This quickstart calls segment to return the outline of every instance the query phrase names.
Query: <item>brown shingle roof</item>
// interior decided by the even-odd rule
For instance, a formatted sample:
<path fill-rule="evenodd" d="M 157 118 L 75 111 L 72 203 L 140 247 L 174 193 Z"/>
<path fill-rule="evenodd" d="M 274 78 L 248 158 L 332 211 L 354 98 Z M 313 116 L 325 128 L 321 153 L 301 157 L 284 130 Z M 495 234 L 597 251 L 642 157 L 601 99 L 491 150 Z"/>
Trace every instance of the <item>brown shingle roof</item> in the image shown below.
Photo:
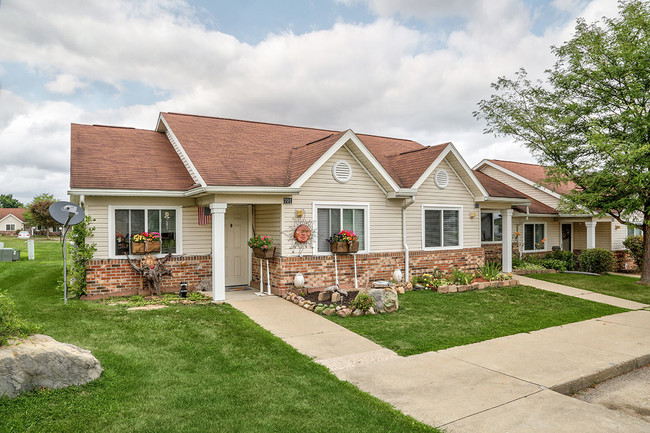
<path fill-rule="evenodd" d="M 568 182 L 564 184 L 556 185 L 549 185 L 546 181 L 546 172 L 547 168 L 541 165 L 511 161 L 495 160 L 487 160 L 515 173 L 535 183 L 545 187 L 559 194 L 563 194 L 575 189 L 576 185 L 572 182 Z"/>
<path fill-rule="evenodd" d="M 517 198 L 526 199 L 529 197 L 517 190 L 479 171 L 473 170 L 474 173 L 479 181 L 484 187 L 491 197 Z"/>
<path fill-rule="evenodd" d="M 207 185 L 268 186 L 289 186 L 303 173 L 346 132 L 213 117 L 170 113 L 162 113 L 162 115 L 192 161 Z M 400 187 L 409 188 L 414 183 L 445 146 L 436 146 L 429 148 L 413 141 L 362 134 L 357 136 Z M 398 155 L 410 151 L 422 151 L 422 159 Z"/>
<path fill-rule="evenodd" d="M 0 220 L 4 219 L 6 217 L 11 214 L 20 220 L 24 222 L 25 222 L 24 214 L 27 210 L 24 208 L 0 208 Z"/>
<path fill-rule="evenodd" d="M 531 203 L 528 208 L 528 212 L 531 214 L 558 214 L 560 213 L 556 210 L 530 197 Z M 513 206 L 513 208 L 519 212 L 523 213 L 527 213 L 526 206 Z"/>
<path fill-rule="evenodd" d="M 165 135 L 155 131 L 104 126 L 71 124 L 71 154 L 70 187 L 75 188 L 166 190 L 186 190 L 195 184 Z"/>

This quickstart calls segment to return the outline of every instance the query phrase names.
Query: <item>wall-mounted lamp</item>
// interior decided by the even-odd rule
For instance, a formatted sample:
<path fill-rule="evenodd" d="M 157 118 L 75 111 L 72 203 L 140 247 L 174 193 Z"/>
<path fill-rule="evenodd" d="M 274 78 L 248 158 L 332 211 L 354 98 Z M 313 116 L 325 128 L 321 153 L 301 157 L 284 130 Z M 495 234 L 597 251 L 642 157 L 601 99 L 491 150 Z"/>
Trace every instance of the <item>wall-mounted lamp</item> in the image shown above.
<path fill-rule="evenodd" d="M 301 218 L 303 217 L 304 213 L 305 212 L 301 209 L 297 210 L 296 211 L 296 217 Z"/>
<path fill-rule="evenodd" d="M 477 214 L 475 213 L 477 212 L 472 212 L 470 216 L 470 218 L 475 218 Z"/>

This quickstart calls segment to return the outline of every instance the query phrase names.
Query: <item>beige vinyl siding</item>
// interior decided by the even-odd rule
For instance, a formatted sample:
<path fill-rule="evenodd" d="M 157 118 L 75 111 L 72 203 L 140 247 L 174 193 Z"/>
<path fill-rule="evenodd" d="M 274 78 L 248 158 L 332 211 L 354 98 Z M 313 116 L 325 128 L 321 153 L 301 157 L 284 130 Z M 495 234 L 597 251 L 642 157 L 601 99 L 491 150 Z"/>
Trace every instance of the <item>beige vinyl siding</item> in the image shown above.
<path fill-rule="evenodd" d="M 524 224 L 538 224 L 542 223 L 546 224 L 545 233 L 546 242 L 543 250 L 535 250 L 538 252 L 551 251 L 553 246 L 560 246 L 561 232 L 561 226 L 560 222 L 552 221 L 552 219 L 538 218 L 530 218 L 526 221 L 525 218 L 518 217 L 520 218 L 513 218 L 513 234 L 518 231 L 520 234 L 520 238 L 519 243 L 523 252 L 524 242 Z M 529 253 L 534 251 L 525 251 Z"/>
<path fill-rule="evenodd" d="M 574 222 L 572 226 L 573 236 L 573 250 L 581 250 L 586 249 L 587 245 L 587 233 L 585 224 L 582 222 Z"/>
<path fill-rule="evenodd" d="M 621 222 L 615 221 L 617 222 L 612 223 L 612 250 L 616 251 L 619 250 L 626 250 L 625 245 L 624 247 L 623 242 L 627 237 L 627 226 L 620 223 Z"/>
<path fill-rule="evenodd" d="M 603 249 L 612 250 L 612 244 L 611 235 L 612 225 L 610 221 L 602 222 L 604 221 L 599 221 L 596 226 L 596 248 L 601 248 Z"/>
<path fill-rule="evenodd" d="M 5 231 L 6 229 L 6 225 L 8 224 L 12 224 L 16 225 L 14 230 L 23 230 L 24 228 L 24 223 L 20 220 L 14 216 L 10 214 L 5 217 L 1 222 L 0 220 L 0 231 Z"/>
<path fill-rule="evenodd" d="M 183 206 L 182 219 L 182 246 L 184 254 L 206 254 L 210 252 L 211 238 L 210 225 L 198 226 L 197 215 L 197 210 L 193 199 L 142 197 L 101 197 L 85 196 L 85 213 L 95 219 L 94 225 L 95 229 L 94 236 L 87 241 L 97 243 L 97 250 L 94 257 L 98 259 L 107 258 L 109 253 L 108 244 L 112 239 L 108 232 L 109 222 L 109 206 L 153 206 L 162 208 L 167 207 Z M 184 235 L 187 229 L 189 235 Z M 186 245 L 190 248 L 186 252 Z M 207 251 L 204 249 L 207 244 Z"/>
<path fill-rule="evenodd" d="M 482 172 L 519 191 L 555 209 L 558 205 L 559 199 L 548 194 L 535 187 L 530 185 L 499 170 L 489 166 L 486 166 L 481 169 Z"/>
<path fill-rule="evenodd" d="M 294 220 L 297 210 L 302 210 L 306 219 L 316 220 L 313 214 L 313 202 L 333 202 L 338 204 L 369 203 L 369 225 L 366 229 L 369 242 L 369 248 L 371 252 L 402 251 L 401 230 L 401 206 L 404 200 L 389 200 L 372 178 L 368 174 L 356 161 L 345 148 L 341 148 L 315 173 L 303 184 L 301 193 L 293 196 L 292 204 L 283 205 L 283 229 L 287 231 L 294 229 Z M 346 183 L 338 183 L 332 176 L 332 165 L 339 160 L 346 161 L 352 167 L 352 178 Z M 292 248 L 293 242 L 285 235 L 283 239 L 282 250 L 284 255 L 295 255 L 299 252 Z M 310 240 L 307 247 L 303 250 L 303 254 L 313 254 L 313 244 Z"/>
<path fill-rule="evenodd" d="M 277 249 L 276 254 L 280 256 L 282 249 L 282 236 L 281 219 L 282 205 L 254 205 L 253 209 L 254 219 L 254 227 L 256 235 L 267 235 L 273 238 L 273 244 Z"/>
<path fill-rule="evenodd" d="M 422 211 L 423 205 L 431 205 L 462 206 L 463 236 L 463 248 L 480 247 L 480 209 L 474 209 L 474 199 L 468 190 L 450 167 L 445 159 L 440 164 L 421 186 L 417 193 L 416 200 L 407 210 L 407 240 L 410 251 L 423 249 L 422 240 Z M 446 170 L 449 176 L 449 182 L 446 188 L 440 189 L 435 185 L 434 178 L 438 168 L 442 168 Z M 393 222 L 401 235 L 401 217 Z M 471 217 L 472 213 L 476 213 L 475 217 Z"/>

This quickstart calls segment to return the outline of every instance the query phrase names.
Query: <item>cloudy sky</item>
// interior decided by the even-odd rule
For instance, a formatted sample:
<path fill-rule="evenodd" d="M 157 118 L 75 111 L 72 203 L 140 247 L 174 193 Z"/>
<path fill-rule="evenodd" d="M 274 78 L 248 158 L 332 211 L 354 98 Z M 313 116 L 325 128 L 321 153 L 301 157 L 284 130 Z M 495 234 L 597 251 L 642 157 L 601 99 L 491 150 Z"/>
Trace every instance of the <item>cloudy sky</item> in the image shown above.
<path fill-rule="evenodd" d="M 490 96 L 490 84 L 500 75 L 510 76 L 523 65 L 534 78 L 554 62 L 549 47 L 569 39 L 579 16 L 591 21 L 618 13 L 615 0 L 295 0 L 274 2 L 263 0 L 217 1 L 201 0 L 0 0 L 0 194 L 11 194 L 25 203 L 41 192 L 52 192 L 59 200 L 68 198 L 70 123 L 103 124 L 153 129 L 160 110 L 336 129 L 413 139 L 425 145 L 453 141 L 471 166 L 486 157 L 532 162 L 529 152 L 509 140 L 482 134 L 483 125 L 471 116 L 479 100 Z"/>

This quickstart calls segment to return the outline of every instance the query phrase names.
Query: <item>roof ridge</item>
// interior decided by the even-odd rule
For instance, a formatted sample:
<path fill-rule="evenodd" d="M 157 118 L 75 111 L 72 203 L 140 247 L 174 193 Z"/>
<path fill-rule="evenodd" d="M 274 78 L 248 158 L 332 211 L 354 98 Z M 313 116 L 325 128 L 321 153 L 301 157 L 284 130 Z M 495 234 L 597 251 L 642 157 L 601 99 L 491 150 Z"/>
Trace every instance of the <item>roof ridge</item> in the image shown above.
<path fill-rule="evenodd" d="M 91 125 L 87 125 L 85 126 L 102 127 L 108 128 L 123 129 L 130 129 L 135 130 L 139 128 L 131 127 L 119 126 L 109 125 L 93 124 Z M 146 131 L 157 132 L 157 131 L 150 130 L 146 130 Z"/>
<path fill-rule="evenodd" d="M 162 114 L 169 114 L 185 116 L 192 117 L 196 117 L 219 120 L 224 120 L 240 122 L 245 123 L 250 123 L 267 125 L 274 126 L 279 126 L 291 128 L 312 130 L 319 131 L 330 132 L 334 133 L 339 131 L 332 129 L 319 128 L 302 126 L 301 126 L 270 122 L 258 121 L 250 120 L 238 119 L 223 117 L 204 115 L 199 115 L 183 113 L 173 112 L 165 112 Z"/>
<path fill-rule="evenodd" d="M 515 161 L 504 160 L 494 159 L 488 159 L 488 161 L 495 161 L 502 162 L 519 164 L 530 165 L 539 167 L 548 168 L 548 167 L 543 165 L 532 163 L 523 162 Z"/>

